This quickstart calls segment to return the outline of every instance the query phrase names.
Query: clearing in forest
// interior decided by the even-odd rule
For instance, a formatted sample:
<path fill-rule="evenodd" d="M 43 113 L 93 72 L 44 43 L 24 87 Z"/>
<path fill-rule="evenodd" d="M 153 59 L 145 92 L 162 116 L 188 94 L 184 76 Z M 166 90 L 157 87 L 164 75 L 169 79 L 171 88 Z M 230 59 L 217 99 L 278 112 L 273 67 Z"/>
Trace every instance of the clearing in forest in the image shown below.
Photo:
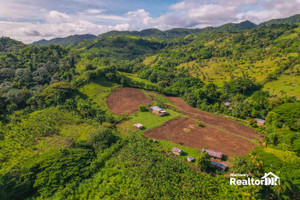
<path fill-rule="evenodd" d="M 145 132 L 145 136 L 153 139 L 162 140 L 168 140 L 174 143 L 194 148 L 201 149 L 206 146 L 210 149 L 223 152 L 224 155 L 231 157 L 235 154 L 238 156 L 246 156 L 249 151 L 254 149 L 256 144 L 242 138 L 229 133 L 224 132 L 220 130 L 209 126 L 199 127 L 197 126 L 197 122 L 191 119 L 184 117 L 179 117 L 168 121 L 161 126 L 152 129 Z"/>
<path fill-rule="evenodd" d="M 122 114 L 131 114 L 137 112 L 138 110 L 139 105 L 145 105 L 153 103 L 153 101 L 148 98 L 141 90 L 134 88 L 119 88 L 110 94 L 107 98 L 107 105 L 108 107 L 111 111 L 112 112 L 117 115 Z"/>

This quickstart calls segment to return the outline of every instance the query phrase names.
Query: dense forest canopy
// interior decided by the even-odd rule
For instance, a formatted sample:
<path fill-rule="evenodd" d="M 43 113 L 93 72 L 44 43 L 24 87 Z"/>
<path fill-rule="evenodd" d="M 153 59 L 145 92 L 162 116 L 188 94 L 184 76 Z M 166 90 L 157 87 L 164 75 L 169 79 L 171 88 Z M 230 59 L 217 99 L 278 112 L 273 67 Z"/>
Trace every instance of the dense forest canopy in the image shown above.
<path fill-rule="evenodd" d="M 299 60 L 300 34 L 299 15 L 283 20 L 273 20 L 257 26 L 248 21 L 237 24 L 227 24 L 220 27 L 201 29 L 174 29 L 166 31 L 151 29 L 138 32 L 111 32 L 95 37 L 90 35 L 80 36 L 71 36 L 66 39 L 39 42 L 29 45 L 7 38 L 0 38 L 0 199 L 124 199 L 245 199 L 249 198 L 262 199 L 295 199 L 299 198 L 300 138 L 300 87 Z M 194 148 L 198 156 L 195 163 L 187 164 L 171 155 L 163 144 L 145 138 L 142 131 L 132 134 L 118 128 L 118 124 L 131 119 L 134 115 L 115 115 L 107 107 L 106 98 L 111 92 L 120 87 L 132 87 L 168 96 L 176 96 L 181 98 L 192 107 L 235 120 L 255 129 L 263 140 L 254 142 L 258 146 L 246 156 L 230 158 L 231 167 L 225 171 L 214 168 L 209 161 L 210 156 Z M 228 173 L 246 173 L 259 179 L 266 172 L 273 172 L 280 176 L 282 184 L 274 187 L 262 186 L 237 187 L 229 185 Z M 157 97 L 152 100 L 161 107 L 179 111 L 162 97 Z M 266 119 L 266 126 L 258 126 L 254 118 Z M 149 105 L 142 105 L 139 112 L 144 113 L 148 110 Z M 198 122 L 199 127 L 204 125 Z"/>

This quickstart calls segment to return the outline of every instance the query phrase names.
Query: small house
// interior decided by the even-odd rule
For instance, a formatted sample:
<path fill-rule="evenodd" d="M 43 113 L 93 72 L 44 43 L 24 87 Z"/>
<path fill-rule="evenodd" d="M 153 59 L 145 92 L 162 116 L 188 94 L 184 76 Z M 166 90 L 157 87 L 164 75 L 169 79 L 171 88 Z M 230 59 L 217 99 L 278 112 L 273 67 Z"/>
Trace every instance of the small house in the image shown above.
<path fill-rule="evenodd" d="M 211 161 L 211 164 L 214 166 L 224 170 L 225 168 L 226 170 L 227 165 L 223 163 L 219 163 L 214 161 Z"/>
<path fill-rule="evenodd" d="M 182 155 L 183 152 L 182 149 L 176 148 L 178 147 L 174 147 L 173 146 L 172 151 L 175 155 Z"/>
<path fill-rule="evenodd" d="M 165 110 L 157 106 L 152 107 L 150 108 L 152 112 L 160 116 L 163 116 L 168 114 Z"/>
<path fill-rule="evenodd" d="M 188 163 L 189 162 L 193 162 L 195 160 L 194 157 L 190 156 L 188 157 L 187 158 Z"/>
<path fill-rule="evenodd" d="M 231 102 L 227 101 L 223 102 L 223 104 L 227 107 L 231 105 Z"/>
<path fill-rule="evenodd" d="M 206 151 L 211 157 L 222 159 L 223 153 L 221 152 L 217 152 L 212 150 L 206 149 L 202 149 L 202 151 Z"/>
<path fill-rule="evenodd" d="M 264 126 L 265 124 L 265 120 L 264 119 L 256 118 L 255 119 L 257 123 L 257 126 Z"/>
<path fill-rule="evenodd" d="M 142 129 L 143 127 L 144 126 L 140 123 L 136 123 L 133 125 L 139 129 Z"/>

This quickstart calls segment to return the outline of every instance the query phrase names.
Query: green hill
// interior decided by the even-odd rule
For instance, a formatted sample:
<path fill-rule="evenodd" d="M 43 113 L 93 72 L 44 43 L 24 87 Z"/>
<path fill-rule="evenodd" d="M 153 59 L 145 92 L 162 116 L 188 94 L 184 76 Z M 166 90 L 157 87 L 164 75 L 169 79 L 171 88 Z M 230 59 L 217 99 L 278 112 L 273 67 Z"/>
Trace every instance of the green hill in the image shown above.
<path fill-rule="evenodd" d="M 107 57 L 121 59 L 132 59 L 145 55 L 152 54 L 158 50 L 164 47 L 164 44 L 160 41 L 156 39 L 146 39 L 138 37 L 132 36 L 117 36 L 113 37 L 109 37 L 101 38 L 99 40 L 91 42 L 92 41 L 87 41 L 87 45 L 83 48 L 88 52 L 101 57 Z M 80 46 L 84 45 L 81 42 Z"/>
<path fill-rule="evenodd" d="M 247 21 L 237 24 L 227 24 L 216 28 L 210 27 L 203 29 L 173 29 L 166 31 L 151 29 L 138 32 L 111 32 L 102 37 L 81 40 L 80 37 L 72 37 L 62 43 L 68 47 L 61 45 L 32 46 L 7 38 L 1 38 L 0 73 L 0 200 L 22 199 L 139 199 L 285 199 L 299 199 L 300 183 L 300 126 L 299 79 L 300 73 L 299 38 L 300 28 L 298 24 L 274 24 L 270 26 L 257 26 Z M 216 161 L 227 164 L 225 171 L 211 165 L 211 156 L 201 151 L 202 147 L 188 145 L 184 140 L 195 144 L 194 130 L 215 135 L 220 129 L 222 137 L 222 147 L 245 151 L 243 143 L 227 143 L 233 137 L 253 143 L 253 149 L 242 157 L 226 155 Z M 280 177 L 280 184 L 268 187 L 264 185 L 242 186 L 230 185 L 230 174 L 248 174 L 249 178 L 260 179 L 268 172 L 272 172 Z M 158 126 L 170 134 L 166 140 L 151 140 L 151 129 Z M 150 107 L 155 105 L 164 108 L 170 115 L 161 117 L 150 112 Z M 119 108 L 137 109 L 136 113 L 115 115 L 112 111 L 111 106 Z M 254 136 L 250 141 L 246 136 L 236 134 L 237 127 Z M 176 155 L 172 153 L 173 146 L 183 150 L 183 155 Z M 132 125 L 141 122 L 145 127 L 141 130 Z M 233 126 L 226 123 L 222 117 L 235 121 Z M 265 119 L 265 125 L 258 124 L 256 118 Z M 196 162 L 187 162 L 187 156 L 193 156 Z M 211 148 L 210 144 L 216 144 L 215 139 L 203 147 Z M 181 123 L 182 119 L 187 117 L 190 124 Z M 179 116 L 176 126 L 170 123 Z M 144 101 L 147 96 L 152 104 Z M 120 92 L 122 87 L 126 88 L 124 93 Z"/>
<path fill-rule="evenodd" d="M 167 39 L 179 37 L 184 37 L 188 35 L 194 35 L 199 33 L 220 32 L 228 32 L 242 30 L 254 28 L 256 25 L 253 23 L 249 21 L 243 21 L 245 22 L 237 23 L 231 23 L 227 24 L 217 27 L 209 27 L 201 29 L 176 28 L 164 31 L 162 31 L 158 29 L 148 29 L 140 31 L 112 31 L 99 35 L 98 38 L 101 38 L 115 36 L 128 35 L 142 37 L 151 37 L 161 39 Z"/>
<path fill-rule="evenodd" d="M 276 24 L 292 24 L 299 23 L 300 21 L 300 14 L 298 14 L 290 17 L 277 19 L 273 19 L 259 24 L 258 26 L 260 27 L 265 26 L 270 26 Z"/>
<path fill-rule="evenodd" d="M 25 47 L 26 45 L 23 43 L 12 39 L 8 37 L 1 37 L 0 40 L 0 55 L 3 54 L 11 52 L 16 52 L 20 49 Z"/>
<path fill-rule="evenodd" d="M 75 45 L 84 40 L 91 40 L 96 38 L 96 36 L 89 34 L 86 34 L 82 35 L 74 35 L 63 38 L 56 38 L 49 40 L 42 40 L 34 42 L 30 45 L 39 46 L 45 46 L 53 44 L 56 45 L 68 46 L 72 46 Z"/>

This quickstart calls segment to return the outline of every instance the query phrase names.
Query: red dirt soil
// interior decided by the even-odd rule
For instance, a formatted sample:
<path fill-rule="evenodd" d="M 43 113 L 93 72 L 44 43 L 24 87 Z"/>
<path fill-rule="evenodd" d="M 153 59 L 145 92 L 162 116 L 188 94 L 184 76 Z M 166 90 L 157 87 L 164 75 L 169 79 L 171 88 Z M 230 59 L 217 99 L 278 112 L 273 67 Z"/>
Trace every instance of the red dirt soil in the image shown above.
<path fill-rule="evenodd" d="M 117 115 L 122 114 L 130 114 L 134 113 L 138 111 L 138 106 L 141 105 L 146 105 L 154 102 L 148 98 L 141 90 L 134 88 L 119 88 L 110 94 L 107 98 L 107 105 L 108 107 L 111 111 L 112 112 Z"/>
<path fill-rule="evenodd" d="M 151 138 L 159 140 L 167 140 L 184 146 L 188 146 L 193 148 L 202 149 L 206 145 L 210 149 L 223 152 L 223 154 L 230 157 L 234 154 L 238 156 L 246 156 L 249 150 L 253 150 L 256 145 L 255 144 L 244 139 L 234 135 L 217 129 L 209 126 L 198 127 L 196 122 L 191 119 L 183 117 L 179 117 L 168 121 L 161 126 L 152 129 L 145 132 L 145 136 Z"/>
<path fill-rule="evenodd" d="M 217 128 L 245 137 L 250 139 L 254 139 L 258 138 L 258 134 L 251 128 L 232 120 L 228 119 L 208 113 L 191 107 L 184 102 L 184 101 L 177 97 L 168 97 L 168 98 L 182 113 L 202 122 L 210 125 Z"/>

